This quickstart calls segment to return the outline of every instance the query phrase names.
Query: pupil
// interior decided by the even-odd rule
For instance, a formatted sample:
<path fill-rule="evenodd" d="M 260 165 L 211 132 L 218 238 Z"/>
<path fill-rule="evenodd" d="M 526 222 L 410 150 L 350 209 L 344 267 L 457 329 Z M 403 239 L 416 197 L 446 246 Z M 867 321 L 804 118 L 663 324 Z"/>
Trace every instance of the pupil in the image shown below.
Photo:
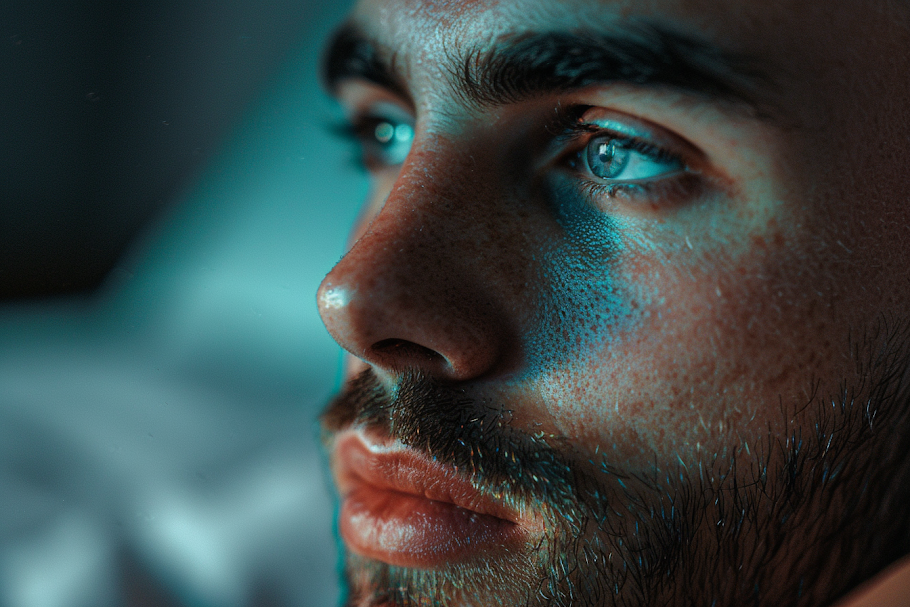
<path fill-rule="evenodd" d="M 608 179 L 616 177 L 622 171 L 627 159 L 627 154 L 623 154 L 623 148 L 617 147 L 616 140 L 610 137 L 597 138 L 588 145 L 588 164 L 591 171 L 597 177 Z"/>

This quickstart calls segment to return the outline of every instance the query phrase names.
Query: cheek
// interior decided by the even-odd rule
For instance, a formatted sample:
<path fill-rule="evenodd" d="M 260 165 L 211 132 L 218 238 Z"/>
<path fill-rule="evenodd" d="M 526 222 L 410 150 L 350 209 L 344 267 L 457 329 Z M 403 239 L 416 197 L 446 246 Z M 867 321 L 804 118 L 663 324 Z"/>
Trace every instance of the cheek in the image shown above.
<path fill-rule="evenodd" d="M 527 357 L 526 370 L 531 376 L 551 374 L 560 368 L 585 366 L 592 355 L 596 355 L 623 334 L 631 331 L 633 326 L 641 321 L 642 302 L 648 299 L 645 293 L 639 290 L 634 297 L 630 295 L 631 282 L 619 275 L 619 263 L 628 245 L 621 236 L 622 228 L 613 218 L 595 209 L 574 190 L 567 187 L 551 193 L 552 213 L 562 230 L 540 246 L 538 258 L 530 260 L 539 273 L 533 284 L 544 285 L 536 295 L 533 329 L 526 334 L 524 347 Z"/>
<path fill-rule="evenodd" d="M 621 242 L 610 239 L 612 262 L 595 266 L 571 246 L 561 249 L 569 260 L 550 273 L 560 278 L 561 294 L 549 303 L 550 308 L 572 307 L 552 314 L 557 320 L 546 326 L 552 345 L 537 381 L 561 434 L 591 448 L 615 447 L 618 456 L 645 466 L 654 461 L 653 454 L 690 453 L 752 443 L 785 420 L 781 405 L 791 411 L 811 399 L 813 377 L 839 377 L 829 363 L 843 345 L 832 337 L 832 325 L 810 286 L 802 279 L 811 263 L 797 250 L 750 244 L 747 252 L 735 258 L 722 251 L 700 251 L 682 238 L 665 238 L 662 248 L 648 247 L 623 235 Z M 585 272 L 595 277 L 585 281 Z"/>

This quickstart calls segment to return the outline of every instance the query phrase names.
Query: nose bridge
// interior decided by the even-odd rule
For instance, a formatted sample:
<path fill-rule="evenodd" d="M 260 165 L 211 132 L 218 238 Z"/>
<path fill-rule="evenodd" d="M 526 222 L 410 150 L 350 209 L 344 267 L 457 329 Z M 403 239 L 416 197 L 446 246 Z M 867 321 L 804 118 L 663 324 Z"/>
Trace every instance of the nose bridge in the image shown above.
<path fill-rule="evenodd" d="M 470 157 L 463 158 L 439 145 L 425 145 L 415 149 L 402 169 L 382 208 L 346 256 L 351 264 L 375 277 L 373 282 L 394 283 L 412 291 L 410 297 L 419 298 L 419 291 L 428 292 L 433 284 L 444 278 L 463 286 L 474 278 L 483 283 L 478 266 L 482 260 L 477 243 L 493 241 L 496 228 L 488 219 L 496 203 L 493 193 L 481 197 L 474 191 L 470 177 L 475 171 Z"/>
<path fill-rule="evenodd" d="M 446 239 L 436 241 L 441 232 L 448 232 L 460 241 L 458 229 L 472 227 L 464 225 L 469 212 L 477 212 L 493 203 L 492 199 L 480 200 L 471 193 L 469 176 L 474 173 L 473 163 L 469 155 L 458 154 L 451 144 L 436 143 L 441 138 L 434 138 L 412 151 L 402 169 L 377 219 L 381 223 L 377 228 L 391 231 L 388 225 L 383 226 L 381 222 L 393 222 L 400 235 L 418 247 L 424 240 L 431 241 L 425 244 L 447 245 Z M 418 228 L 414 232 L 408 228 Z"/>
<path fill-rule="evenodd" d="M 489 373 L 502 358 L 511 339 L 499 289 L 505 277 L 497 277 L 487 261 L 497 253 L 495 184 L 488 182 L 482 188 L 470 155 L 457 153 L 444 143 L 426 144 L 413 148 L 381 210 L 347 253 L 325 279 L 319 293 L 320 312 L 329 331 L 344 348 L 369 363 L 395 371 L 416 366 L 429 373 L 449 379 L 465 379 Z"/>

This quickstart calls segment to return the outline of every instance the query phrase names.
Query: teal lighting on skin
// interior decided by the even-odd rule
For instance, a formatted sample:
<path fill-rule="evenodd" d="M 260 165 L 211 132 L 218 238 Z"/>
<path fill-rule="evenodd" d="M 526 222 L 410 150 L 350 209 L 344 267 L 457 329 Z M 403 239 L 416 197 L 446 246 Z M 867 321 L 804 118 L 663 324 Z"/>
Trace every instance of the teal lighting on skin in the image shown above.
<path fill-rule="evenodd" d="M 605 108 L 580 107 L 574 115 L 571 110 L 559 120 L 566 133 L 555 139 L 546 185 L 547 205 L 562 230 L 562 237 L 545 247 L 539 284 L 546 285 L 538 297 L 536 332 L 525 341 L 530 373 L 538 373 L 582 362 L 584 358 L 601 353 L 606 346 L 648 314 L 649 290 L 618 271 L 620 257 L 628 254 L 627 247 L 645 245 L 632 227 L 624 224 L 615 211 L 646 201 L 672 201 L 679 192 L 677 185 L 688 170 L 682 157 L 666 137 L 645 126 L 632 126 L 608 117 L 613 114 Z"/>
<path fill-rule="evenodd" d="M 628 333 L 636 319 L 648 314 L 642 286 L 627 279 L 617 280 L 617 261 L 631 237 L 637 246 L 648 245 L 621 225 L 612 207 L 659 200 L 664 204 L 677 198 L 686 188 L 679 183 L 689 170 L 671 137 L 630 116 L 624 120 L 615 119 L 618 113 L 602 107 L 577 106 L 557 111 L 558 121 L 548 127 L 553 136 L 541 167 L 544 174 L 544 196 L 548 210 L 561 229 L 559 235 L 541 242 L 532 264 L 538 269 L 532 282 L 536 291 L 534 330 L 523 338 L 528 373 L 533 375 L 576 363 L 600 352 L 619 334 Z M 398 105 L 382 101 L 358 109 L 342 132 L 358 145 L 363 167 L 374 175 L 389 169 L 397 171 L 408 155 L 414 139 L 414 119 Z M 341 307 L 341 294 L 327 292 L 325 307 Z"/>
<path fill-rule="evenodd" d="M 606 343 L 617 330 L 631 322 L 630 310 L 614 275 L 613 265 L 624 248 L 617 222 L 609 215 L 593 207 L 570 177 L 564 175 L 553 177 L 549 190 L 553 214 L 564 231 L 565 238 L 544 249 L 541 282 L 545 289 L 539 296 L 536 329 L 525 341 L 529 372 L 536 374 L 558 366 L 570 364 Z"/>

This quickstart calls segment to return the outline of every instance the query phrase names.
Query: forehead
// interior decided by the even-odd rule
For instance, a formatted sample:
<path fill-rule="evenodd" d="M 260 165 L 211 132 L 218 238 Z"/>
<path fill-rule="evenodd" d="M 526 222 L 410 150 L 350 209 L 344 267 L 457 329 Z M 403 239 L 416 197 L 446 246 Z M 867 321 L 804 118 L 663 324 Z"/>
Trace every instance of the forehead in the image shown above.
<path fill-rule="evenodd" d="M 847 123 L 881 114 L 876 106 L 887 106 L 889 100 L 905 95 L 910 38 L 909 2 L 882 0 L 672 0 L 360 0 L 349 21 L 373 42 L 418 106 L 448 107 L 453 93 L 444 85 L 467 52 L 507 47 L 510 37 L 527 33 L 552 32 L 622 33 L 643 24 L 704 43 L 725 55 L 745 57 L 761 76 L 759 102 L 777 116 L 777 123 L 791 129 L 834 132 Z M 900 115 L 909 114 L 902 105 Z"/>

